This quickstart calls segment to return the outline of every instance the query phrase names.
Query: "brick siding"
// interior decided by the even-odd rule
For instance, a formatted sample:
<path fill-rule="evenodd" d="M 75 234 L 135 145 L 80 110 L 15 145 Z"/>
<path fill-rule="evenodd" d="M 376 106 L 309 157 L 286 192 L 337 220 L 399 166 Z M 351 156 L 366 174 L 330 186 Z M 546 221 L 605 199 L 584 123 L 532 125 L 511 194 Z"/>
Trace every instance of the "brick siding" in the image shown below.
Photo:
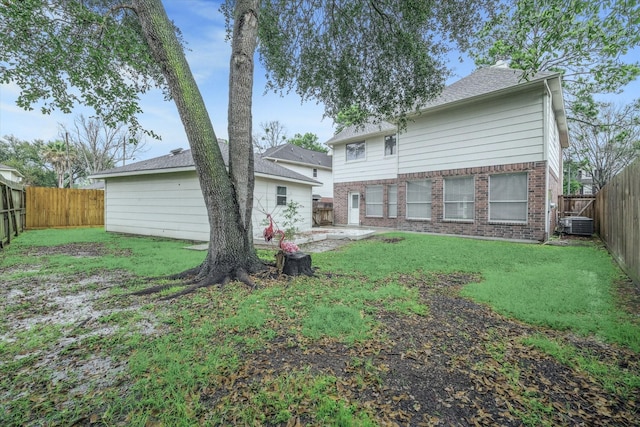
<path fill-rule="evenodd" d="M 367 186 L 383 185 L 383 217 L 366 217 L 365 199 L 360 197 L 360 226 L 387 227 L 403 230 L 449 234 L 544 241 L 547 237 L 545 230 L 545 211 L 547 206 L 546 193 L 546 161 L 522 163 L 405 174 L 400 174 L 397 179 L 376 180 L 341 183 L 334 183 L 334 224 L 348 224 L 348 200 L 350 192 L 358 192 L 364 196 Z M 488 188 L 490 174 L 528 172 L 528 215 L 526 224 L 516 223 L 497 223 L 489 221 L 489 211 Z M 446 177 L 473 176 L 475 185 L 474 219 L 469 221 L 452 221 L 443 219 L 443 182 Z M 406 181 L 430 179 L 432 183 L 432 211 L 430 220 L 405 219 L 406 201 Z M 398 184 L 398 218 L 387 218 L 388 199 L 388 187 L 392 184 Z M 552 201 L 557 201 L 559 179 L 550 173 L 549 179 Z M 555 214 L 549 215 L 555 227 Z"/>

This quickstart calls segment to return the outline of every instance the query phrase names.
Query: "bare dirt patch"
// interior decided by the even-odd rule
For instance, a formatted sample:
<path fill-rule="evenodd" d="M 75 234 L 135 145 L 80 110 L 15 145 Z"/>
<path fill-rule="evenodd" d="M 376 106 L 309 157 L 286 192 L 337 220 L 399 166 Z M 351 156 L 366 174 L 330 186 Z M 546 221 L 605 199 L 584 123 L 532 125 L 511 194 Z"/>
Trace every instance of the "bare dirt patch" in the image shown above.
<path fill-rule="evenodd" d="M 97 243 L 68 243 L 68 244 L 53 246 L 37 246 L 29 248 L 25 253 L 26 256 L 65 255 L 75 257 L 97 257 L 112 253 L 114 253 L 113 249 L 103 244 Z M 123 255 L 127 255 L 126 251 L 119 251 L 118 254 Z"/>
<path fill-rule="evenodd" d="M 312 344 L 283 338 L 287 332 L 272 340 L 263 352 L 243 354 L 243 366 L 233 380 L 221 378 L 217 388 L 205 391 L 201 397 L 204 404 L 213 408 L 223 397 L 239 405 L 265 377 L 308 369 L 314 372 L 337 376 L 341 396 L 375 411 L 381 425 L 488 425 L 523 426 L 523 418 L 531 425 L 539 425 L 544 421 L 553 425 L 636 425 L 638 392 L 628 396 L 620 396 L 608 391 L 583 372 L 573 370 L 549 356 L 522 343 L 523 338 L 546 333 L 552 338 L 563 334 L 546 331 L 504 318 L 488 308 L 458 296 L 458 291 L 463 284 L 479 280 L 476 276 L 465 274 L 448 275 L 427 275 L 422 278 L 407 276 L 402 278 L 406 286 L 418 287 L 422 301 L 430 308 L 427 316 L 406 315 L 380 310 L 377 319 L 381 325 L 376 338 L 363 344 L 350 346 L 328 339 Z M 586 338 L 574 340 L 585 353 L 599 355 L 604 359 L 614 357 L 631 372 L 639 372 L 640 360 L 637 354 Z M 302 423 L 311 415 L 298 414 Z"/>

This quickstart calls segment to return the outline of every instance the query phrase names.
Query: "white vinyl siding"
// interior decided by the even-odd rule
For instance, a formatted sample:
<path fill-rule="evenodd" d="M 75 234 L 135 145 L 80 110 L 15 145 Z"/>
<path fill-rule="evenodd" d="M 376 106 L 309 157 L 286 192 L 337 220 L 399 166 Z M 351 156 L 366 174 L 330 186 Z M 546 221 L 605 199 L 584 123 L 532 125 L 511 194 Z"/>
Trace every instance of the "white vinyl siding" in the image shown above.
<path fill-rule="evenodd" d="M 556 176 L 560 176 L 560 162 L 561 154 L 560 141 L 558 127 L 552 108 L 550 95 L 546 98 L 547 142 L 547 155 L 549 167 L 555 174 Z"/>
<path fill-rule="evenodd" d="M 285 160 L 278 160 L 277 164 L 291 170 L 313 179 L 322 183 L 322 184 L 313 186 L 313 193 L 318 194 L 322 197 L 326 197 L 333 198 L 333 177 L 332 170 L 321 167 L 305 166 L 305 165 L 290 163 Z M 318 173 L 314 177 L 314 169 Z"/>
<path fill-rule="evenodd" d="M 105 229 L 109 232 L 119 232 L 132 234 L 164 237 L 198 241 L 209 241 L 209 223 L 206 209 L 196 173 L 192 172 L 168 173 L 108 178 L 105 187 Z M 273 212 L 274 219 L 280 224 L 283 222 L 282 207 L 276 205 L 276 186 L 286 185 L 288 192 L 288 198 L 301 204 L 300 215 L 304 219 L 298 226 L 302 231 L 311 229 L 311 216 L 312 212 L 311 187 L 301 184 L 272 180 L 256 177 L 254 196 L 254 207 L 252 219 L 254 235 L 260 236 L 264 227 L 261 223 L 265 216 L 261 211 Z"/>
<path fill-rule="evenodd" d="M 366 138 L 366 161 L 354 161 L 346 162 L 345 144 L 341 144 L 334 146 L 333 159 L 333 182 L 339 183 L 344 182 L 365 181 L 381 179 L 393 179 L 397 177 L 397 156 L 384 156 L 384 135 L 378 135 Z"/>
<path fill-rule="evenodd" d="M 375 186 L 366 186 L 365 197 L 366 217 L 382 217 L 383 213 L 383 188 L 380 184 Z"/>
<path fill-rule="evenodd" d="M 406 191 L 406 219 L 423 219 L 427 220 L 431 219 L 432 201 L 432 184 L 430 180 L 424 180 L 420 181 L 408 181 Z"/>
<path fill-rule="evenodd" d="M 397 191 L 398 189 L 397 185 L 390 185 L 387 187 L 388 195 L 388 218 L 397 218 L 398 199 L 397 201 L 398 197 Z"/>
<path fill-rule="evenodd" d="M 528 91 L 524 93 L 452 108 L 418 117 L 401 136 L 402 146 L 399 156 L 399 170 L 403 173 L 443 170 L 544 160 L 543 109 L 542 95 L 536 92 Z"/>
<path fill-rule="evenodd" d="M 475 196 L 474 181 L 474 176 L 468 177 L 444 178 L 444 220 L 458 220 L 469 221 L 474 219 Z"/>
<path fill-rule="evenodd" d="M 515 174 L 507 174 L 491 175 L 489 178 L 489 220 L 495 222 L 506 222 L 527 223 L 527 218 L 528 207 L 527 198 L 528 192 L 527 177 L 527 173 L 519 173 Z"/>

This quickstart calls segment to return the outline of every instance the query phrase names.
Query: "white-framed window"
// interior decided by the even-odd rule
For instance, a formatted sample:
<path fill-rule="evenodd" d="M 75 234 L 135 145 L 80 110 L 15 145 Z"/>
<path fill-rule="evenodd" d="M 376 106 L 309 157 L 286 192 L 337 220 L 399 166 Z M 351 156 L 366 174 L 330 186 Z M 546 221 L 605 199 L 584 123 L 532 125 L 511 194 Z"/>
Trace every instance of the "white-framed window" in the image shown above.
<path fill-rule="evenodd" d="M 396 144 L 396 135 L 387 135 L 384 139 L 384 155 L 387 156 L 391 156 L 395 155 L 397 151 Z"/>
<path fill-rule="evenodd" d="M 491 175 L 489 178 L 489 220 L 499 222 L 513 222 L 526 223 L 528 211 L 528 184 L 527 173 L 513 173 L 511 174 L 503 174 Z"/>
<path fill-rule="evenodd" d="M 375 186 L 367 186 L 365 190 L 365 195 L 366 217 L 382 217 L 383 211 L 383 188 L 380 184 Z"/>
<path fill-rule="evenodd" d="M 475 193 L 474 176 L 466 177 L 444 178 L 444 220 L 459 220 L 468 221 L 474 219 L 474 214 L 475 202 L 474 204 Z"/>
<path fill-rule="evenodd" d="M 397 185 L 394 184 L 387 187 L 388 209 L 388 218 L 397 218 L 397 206 L 398 208 L 397 201 Z"/>
<path fill-rule="evenodd" d="M 318 170 L 317 168 L 313 168 L 313 177 L 316 178 L 317 178 L 318 174 Z"/>
<path fill-rule="evenodd" d="M 421 180 L 419 181 L 408 181 L 406 185 L 406 219 L 431 219 L 432 195 L 432 184 L 431 180 Z"/>
<path fill-rule="evenodd" d="M 286 206 L 287 204 L 287 187 L 283 186 L 277 186 L 276 203 L 279 206 Z"/>
<path fill-rule="evenodd" d="M 357 142 L 346 144 L 346 162 L 365 159 L 366 150 L 366 146 L 364 141 L 360 142 Z"/>

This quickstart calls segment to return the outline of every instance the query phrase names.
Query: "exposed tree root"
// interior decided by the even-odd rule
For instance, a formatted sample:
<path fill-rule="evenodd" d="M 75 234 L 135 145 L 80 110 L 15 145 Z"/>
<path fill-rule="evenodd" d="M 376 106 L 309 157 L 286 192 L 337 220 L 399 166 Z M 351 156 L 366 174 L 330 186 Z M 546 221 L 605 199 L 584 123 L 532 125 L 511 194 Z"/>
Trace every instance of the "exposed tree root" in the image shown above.
<path fill-rule="evenodd" d="M 184 286 L 184 289 L 172 294 L 160 298 L 160 300 L 170 300 L 185 295 L 189 294 L 201 288 L 212 286 L 224 286 L 234 280 L 240 281 L 251 288 L 256 287 L 245 268 L 237 268 L 230 272 L 213 271 L 202 264 L 201 266 L 173 275 L 161 278 L 165 280 L 178 280 L 178 283 L 169 283 L 150 287 L 130 293 L 132 295 L 138 296 L 154 294 L 176 286 Z"/>

